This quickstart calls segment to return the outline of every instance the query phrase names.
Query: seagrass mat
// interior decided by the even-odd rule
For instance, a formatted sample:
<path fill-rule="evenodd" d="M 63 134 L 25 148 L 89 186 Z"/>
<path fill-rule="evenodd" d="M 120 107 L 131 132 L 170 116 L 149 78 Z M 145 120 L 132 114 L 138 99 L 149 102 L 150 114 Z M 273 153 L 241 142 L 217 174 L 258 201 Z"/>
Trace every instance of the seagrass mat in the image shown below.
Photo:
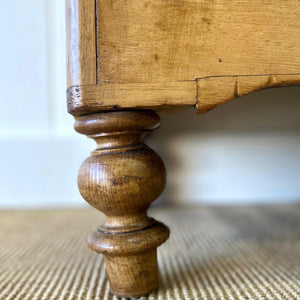
<path fill-rule="evenodd" d="M 167 243 L 159 248 L 159 261 L 161 273 L 161 285 L 157 291 L 143 299 L 300 299 L 300 206 L 268 206 L 264 207 L 212 207 L 153 209 L 150 214 L 172 227 L 171 237 Z M 72 211 L 44 211 L 0 212 L 0 299 L 31 299 L 119 299 L 110 295 L 102 257 L 90 251 L 87 246 L 86 241 L 88 234 L 103 222 L 103 216 L 94 210 L 77 210 Z"/>

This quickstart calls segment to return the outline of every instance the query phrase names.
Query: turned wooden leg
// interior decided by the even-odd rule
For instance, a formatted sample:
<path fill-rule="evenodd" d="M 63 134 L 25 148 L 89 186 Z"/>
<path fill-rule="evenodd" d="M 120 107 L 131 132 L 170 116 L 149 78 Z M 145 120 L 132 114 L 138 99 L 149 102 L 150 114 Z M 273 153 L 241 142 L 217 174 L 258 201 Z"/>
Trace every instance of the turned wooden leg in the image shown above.
<path fill-rule="evenodd" d="M 128 297 L 146 295 L 156 288 L 158 284 L 158 271 L 156 250 L 158 246 L 165 242 L 169 235 L 169 229 L 163 224 L 147 216 L 147 210 L 149 206 L 160 194 L 163 190 L 165 185 L 165 167 L 160 157 L 143 142 L 144 137 L 153 130 L 158 127 L 160 119 L 153 111 L 119 111 L 117 112 L 107 112 L 80 117 L 75 122 L 75 130 L 94 139 L 97 143 L 97 148 L 83 163 L 80 169 L 78 177 L 78 186 L 81 194 L 86 201 L 106 215 L 106 222 L 93 232 L 88 241 L 89 247 L 93 250 L 104 255 L 111 292 L 119 296 Z"/>

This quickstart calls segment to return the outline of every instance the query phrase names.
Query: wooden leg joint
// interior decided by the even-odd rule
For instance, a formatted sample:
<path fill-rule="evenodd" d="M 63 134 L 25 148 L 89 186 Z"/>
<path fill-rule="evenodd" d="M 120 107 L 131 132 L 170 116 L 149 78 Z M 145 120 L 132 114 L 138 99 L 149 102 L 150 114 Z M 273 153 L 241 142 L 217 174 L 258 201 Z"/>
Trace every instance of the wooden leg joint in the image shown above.
<path fill-rule="evenodd" d="M 163 224 L 147 216 L 147 210 L 150 205 L 160 194 L 164 190 L 166 174 L 164 164 L 158 155 L 143 142 L 145 136 L 159 126 L 159 118 L 153 111 L 120 111 L 118 112 L 109 112 L 80 117 L 75 121 L 75 129 L 79 132 L 87 135 L 97 141 L 97 148 L 93 151 L 91 156 L 84 161 L 80 169 L 78 177 L 78 186 L 81 194 L 86 201 L 106 215 L 106 222 L 93 233 L 88 240 L 89 247 L 93 250 L 104 255 L 111 291 L 118 296 L 128 297 L 146 295 L 156 288 L 158 284 L 158 271 L 156 250 L 158 246 L 165 242 L 169 235 L 169 229 Z"/>

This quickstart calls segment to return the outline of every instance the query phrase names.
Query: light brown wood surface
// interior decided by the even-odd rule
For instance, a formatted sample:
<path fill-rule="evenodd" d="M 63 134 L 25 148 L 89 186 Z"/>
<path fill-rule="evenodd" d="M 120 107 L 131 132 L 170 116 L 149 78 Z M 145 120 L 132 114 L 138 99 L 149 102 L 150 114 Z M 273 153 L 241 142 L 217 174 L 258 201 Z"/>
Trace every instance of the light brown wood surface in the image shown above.
<path fill-rule="evenodd" d="M 158 272 L 156 248 L 167 240 L 170 230 L 163 224 L 147 216 L 147 210 L 149 206 L 160 194 L 164 189 L 166 178 L 165 167 L 159 156 L 143 142 L 145 136 L 158 127 L 160 121 L 158 116 L 152 111 L 127 111 L 125 112 L 109 112 L 84 116 L 77 119 L 75 123 L 75 129 L 80 133 L 85 134 L 97 142 L 97 148 L 93 151 L 91 156 L 83 162 L 78 175 L 78 186 L 81 194 L 88 203 L 106 215 L 106 222 L 93 233 L 88 241 L 89 247 L 93 250 L 104 254 L 111 292 L 119 296 L 128 297 L 146 295 L 155 289 L 158 284 Z"/>
<path fill-rule="evenodd" d="M 176 106 L 197 105 L 199 112 L 204 112 L 233 98 L 266 87 L 296 84 L 300 84 L 300 1 L 290 0 L 254 0 L 250 1 L 240 0 L 155 0 L 98 0 L 94 7 L 94 1 L 88 1 L 68 0 L 69 15 L 79 16 L 76 21 L 69 22 L 68 38 L 72 50 L 68 55 L 70 63 L 69 72 L 69 111 L 80 116 L 86 110 L 96 111 L 125 108 L 148 108 L 161 109 L 165 107 Z M 235 92 L 231 85 L 243 85 L 242 92 Z"/>
<path fill-rule="evenodd" d="M 66 24 L 67 46 L 67 86 L 82 85 L 92 85 L 97 84 L 96 35 L 96 19 L 95 10 L 96 8 L 94 0 L 65 0 Z"/>
<path fill-rule="evenodd" d="M 88 85 L 84 86 L 72 87 L 68 89 L 68 106 L 69 110 L 74 116 L 78 116 L 89 113 L 98 112 L 104 110 L 115 110 L 127 108 L 141 108 L 156 109 L 158 105 L 160 109 L 169 109 L 176 106 L 185 107 L 194 105 L 197 98 L 196 82 L 171 82 L 167 84 L 165 83 L 144 83 L 110 84 Z"/>
<path fill-rule="evenodd" d="M 207 77 L 197 81 L 198 99 L 196 106 L 199 113 L 204 113 L 237 97 L 244 96 L 254 91 L 267 88 L 276 87 L 282 87 L 286 86 L 299 85 L 300 81 L 300 74 L 288 75 L 274 75 L 259 75 L 235 76 Z"/>
<path fill-rule="evenodd" d="M 169 230 L 165 225 L 147 216 L 147 208 L 161 193 L 165 184 L 165 167 L 157 154 L 143 143 L 143 137 L 158 126 L 159 118 L 154 112 L 147 110 L 177 109 L 195 105 L 201 114 L 234 98 L 260 89 L 300 84 L 300 1 L 296 0 L 104 0 L 66 0 L 68 101 L 68 111 L 76 117 L 75 130 L 96 140 L 97 148 L 81 166 L 78 177 L 79 190 L 88 203 L 105 213 L 107 221 L 90 236 L 89 245 L 91 249 L 104 254 L 111 290 L 114 294 L 127 297 L 145 295 L 157 287 L 158 275 L 156 248 L 168 238 Z"/>

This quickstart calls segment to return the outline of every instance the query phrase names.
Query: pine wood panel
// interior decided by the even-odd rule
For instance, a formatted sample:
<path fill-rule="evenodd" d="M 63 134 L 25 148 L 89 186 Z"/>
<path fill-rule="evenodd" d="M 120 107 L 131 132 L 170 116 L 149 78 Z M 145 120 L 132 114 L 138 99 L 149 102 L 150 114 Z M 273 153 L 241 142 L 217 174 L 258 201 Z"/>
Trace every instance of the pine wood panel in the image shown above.
<path fill-rule="evenodd" d="M 169 109 L 173 106 L 187 107 L 194 105 L 197 100 L 197 95 L 196 82 L 192 81 L 187 81 L 185 82 L 155 83 L 140 83 L 118 84 L 110 84 L 90 85 L 74 87 L 68 89 L 68 107 L 74 116 L 78 116 L 104 110 L 124 109 L 133 108 L 144 108 L 144 107 L 156 109 L 159 107 L 161 109 Z"/>
<path fill-rule="evenodd" d="M 101 82 L 127 83 L 125 82 L 163 82 L 189 80 L 210 76 L 234 75 L 281 74 L 290 74 L 299 71 L 300 63 L 300 2 L 293 0 L 253 0 L 249 1 L 241 0 L 160 0 L 156 1 L 142 0 L 103 0 L 98 2 L 97 10 L 99 23 L 98 30 L 98 45 L 100 57 L 98 73 Z"/>
<path fill-rule="evenodd" d="M 199 114 L 204 113 L 233 99 L 237 97 L 244 96 L 254 91 L 267 88 L 288 86 L 295 85 L 299 85 L 300 81 L 300 74 L 295 74 L 293 75 L 275 75 L 231 76 L 209 77 L 203 78 L 197 82 L 198 88 L 198 97 L 196 107 Z"/>
<path fill-rule="evenodd" d="M 78 113 L 80 107 L 89 111 L 126 108 L 150 108 L 160 109 L 172 105 L 177 106 L 196 105 L 201 113 L 244 93 L 234 93 L 232 85 L 237 77 L 245 86 L 244 91 L 251 92 L 258 89 L 272 86 L 267 78 L 283 76 L 283 81 L 278 80 L 274 85 L 278 86 L 294 84 L 300 84 L 300 1 L 290 0 L 254 0 L 250 1 L 240 0 L 125 0 L 97 0 L 94 8 L 96 46 L 91 48 L 91 55 L 86 51 L 88 61 L 86 71 L 83 62 L 79 60 L 80 67 L 94 80 L 74 79 L 70 85 L 69 103 L 76 102 L 76 105 L 69 105 L 70 113 Z M 79 46 L 94 40 L 89 36 L 93 26 L 78 27 L 81 33 L 77 36 L 85 41 L 78 42 Z M 88 90 L 87 84 L 98 85 L 91 87 L 92 92 L 79 93 L 80 97 L 74 97 L 74 86 L 80 86 L 78 90 Z M 140 89 L 136 92 L 127 92 L 134 86 L 142 86 L 144 95 L 140 95 Z M 95 76 L 91 61 L 97 62 Z M 158 96 L 157 85 L 162 90 L 163 96 Z M 180 95 L 174 97 L 174 90 L 181 90 Z M 206 91 L 209 89 L 216 89 L 216 94 Z M 125 93 L 121 92 L 120 85 L 124 87 Z M 74 4 L 79 0 L 67 0 Z M 191 83 L 186 91 L 186 82 Z M 94 48 L 96 52 L 96 59 L 94 55 Z M 172 88 L 168 89 L 171 82 Z M 74 41 L 72 48 L 76 46 Z M 245 78 L 249 78 L 249 84 Z M 185 85 L 182 89 L 182 81 Z"/>

